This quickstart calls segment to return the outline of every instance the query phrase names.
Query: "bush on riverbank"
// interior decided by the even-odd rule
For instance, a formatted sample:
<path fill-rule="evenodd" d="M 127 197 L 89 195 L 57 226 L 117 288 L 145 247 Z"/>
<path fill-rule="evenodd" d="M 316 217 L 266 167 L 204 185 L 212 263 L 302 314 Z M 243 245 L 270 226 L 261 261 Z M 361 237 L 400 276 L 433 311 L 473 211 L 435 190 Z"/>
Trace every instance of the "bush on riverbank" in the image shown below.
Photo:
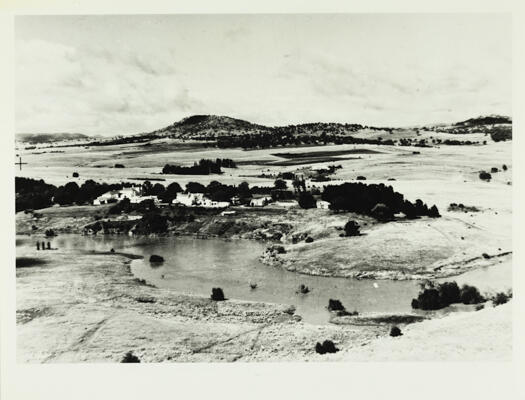
<path fill-rule="evenodd" d="M 436 285 L 432 282 L 426 282 L 418 295 L 418 299 L 413 299 L 411 304 L 413 309 L 432 310 L 437 310 L 448 306 L 455 303 L 472 304 L 477 304 L 486 301 L 477 288 L 466 284 L 459 288 L 456 282 L 446 282 Z"/>
<path fill-rule="evenodd" d="M 392 187 L 382 184 L 367 184 L 360 182 L 349 182 L 338 185 L 329 185 L 325 187 L 321 199 L 330 203 L 330 209 L 337 212 L 344 211 L 355 212 L 360 214 L 374 216 L 372 211 L 378 204 L 382 204 L 389 209 L 392 214 L 402 212 L 409 218 L 416 218 L 420 216 L 440 217 L 438 209 L 434 206 L 430 208 L 418 198 L 414 203 L 404 199 L 402 194 L 394 191 Z"/>
<path fill-rule="evenodd" d="M 501 305 L 507 303 L 512 297 L 512 290 L 507 291 L 509 292 L 499 292 L 494 295 L 491 299 L 491 300 L 495 306 Z"/>
<path fill-rule="evenodd" d="M 461 303 L 466 304 L 478 304 L 483 302 L 487 300 L 482 296 L 477 288 L 473 286 L 467 285 L 463 285 L 461 289 L 460 298 Z"/>

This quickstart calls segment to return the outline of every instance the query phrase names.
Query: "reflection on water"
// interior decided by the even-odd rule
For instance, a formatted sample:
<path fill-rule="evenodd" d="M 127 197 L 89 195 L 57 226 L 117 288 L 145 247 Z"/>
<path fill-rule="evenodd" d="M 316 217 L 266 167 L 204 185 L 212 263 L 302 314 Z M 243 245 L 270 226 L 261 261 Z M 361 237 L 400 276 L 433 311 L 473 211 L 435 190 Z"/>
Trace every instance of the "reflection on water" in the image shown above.
<path fill-rule="evenodd" d="M 339 299 L 347 309 L 362 312 L 412 312 L 410 304 L 419 291 L 419 283 L 415 281 L 363 280 L 319 277 L 303 275 L 264 265 L 258 259 L 266 246 L 258 242 L 243 240 L 227 241 L 219 239 L 206 240 L 189 238 L 154 238 L 119 236 L 107 236 L 88 237 L 77 235 L 61 235 L 52 239 L 52 246 L 65 249 L 109 251 L 112 247 L 116 251 L 128 252 L 143 255 L 145 259 L 132 261 L 131 268 L 135 275 L 159 287 L 174 289 L 179 292 L 197 295 L 210 296 L 212 287 L 222 287 L 227 298 L 278 303 L 295 305 L 298 313 L 307 322 L 319 324 L 327 323 L 329 315 L 326 306 L 330 298 Z M 166 260 L 162 265 L 151 265 L 148 260 L 151 254 L 161 255 Z M 18 237 L 17 246 L 33 246 L 37 239 Z M 295 293 L 300 284 L 308 286 L 311 291 L 307 294 Z M 479 279 L 486 277 L 489 272 L 473 271 L 480 274 Z M 250 288 L 250 283 L 258 284 L 256 289 Z M 508 277 L 503 271 L 500 275 Z"/>

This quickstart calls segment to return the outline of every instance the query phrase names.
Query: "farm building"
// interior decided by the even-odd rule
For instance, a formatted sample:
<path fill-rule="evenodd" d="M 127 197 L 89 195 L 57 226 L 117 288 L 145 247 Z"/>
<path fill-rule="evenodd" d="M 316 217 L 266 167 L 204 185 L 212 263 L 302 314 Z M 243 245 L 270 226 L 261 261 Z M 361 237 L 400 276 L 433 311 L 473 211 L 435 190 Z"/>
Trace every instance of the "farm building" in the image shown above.
<path fill-rule="evenodd" d="M 272 200 L 273 199 L 269 196 L 263 196 L 265 197 L 253 198 L 250 201 L 250 206 L 253 207 L 263 207 L 270 203 Z"/>
<path fill-rule="evenodd" d="M 131 203 L 139 203 L 145 200 L 152 200 L 156 203 L 158 203 L 158 200 L 156 196 L 142 196 L 140 188 L 134 187 L 129 188 L 124 188 L 120 190 L 114 190 L 107 192 L 96 198 L 93 202 L 94 205 L 98 205 L 112 203 L 120 201 L 126 198 L 130 200 Z"/>
<path fill-rule="evenodd" d="M 330 203 L 326 201 L 322 200 L 320 200 L 316 202 L 316 207 L 320 209 L 329 209 L 330 205 Z"/>
<path fill-rule="evenodd" d="M 214 201 L 208 198 L 202 193 L 177 193 L 177 197 L 171 202 L 174 204 L 180 204 L 189 207 L 219 208 L 225 208 L 230 206 L 230 202 L 224 202 Z"/>

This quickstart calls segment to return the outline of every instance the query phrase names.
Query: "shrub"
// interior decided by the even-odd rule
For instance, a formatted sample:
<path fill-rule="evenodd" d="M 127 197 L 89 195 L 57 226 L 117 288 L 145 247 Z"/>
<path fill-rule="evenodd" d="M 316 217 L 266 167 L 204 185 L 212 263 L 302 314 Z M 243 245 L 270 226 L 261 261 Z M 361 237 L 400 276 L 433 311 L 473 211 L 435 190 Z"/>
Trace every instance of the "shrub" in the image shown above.
<path fill-rule="evenodd" d="M 305 240 L 306 243 L 312 243 L 314 240 L 312 237 L 308 236 Z"/>
<path fill-rule="evenodd" d="M 460 289 L 456 282 L 445 282 L 437 286 L 438 290 L 441 301 L 444 304 L 449 305 L 453 303 L 460 303 Z"/>
<path fill-rule="evenodd" d="M 45 231 L 45 236 L 48 237 L 52 237 L 56 236 L 55 232 L 51 229 L 49 229 Z"/>
<path fill-rule="evenodd" d="M 224 301 L 225 299 L 223 291 L 221 288 L 212 288 L 212 290 L 211 299 L 215 301 Z"/>
<path fill-rule="evenodd" d="M 318 342 L 316 344 L 315 349 L 318 354 L 335 353 L 339 350 L 331 340 L 325 340 L 322 344 Z"/>
<path fill-rule="evenodd" d="M 79 173 L 77 172 L 73 172 L 72 177 L 76 178 L 79 177 Z"/>
<path fill-rule="evenodd" d="M 444 307 L 441 301 L 440 295 L 438 290 L 434 288 L 430 288 L 428 289 L 424 289 L 422 293 L 421 291 L 418 296 L 417 301 L 418 308 L 425 310 L 436 310 Z"/>
<path fill-rule="evenodd" d="M 164 258 L 161 256 L 153 254 L 153 255 L 150 256 L 149 261 L 151 263 L 160 263 L 164 262 Z"/>
<path fill-rule="evenodd" d="M 114 165 L 114 168 L 124 168 L 126 167 L 122 164 L 118 164 L 118 163 Z"/>
<path fill-rule="evenodd" d="M 510 289 L 507 293 L 503 292 L 499 292 L 491 299 L 493 303 L 495 306 L 507 303 L 512 297 L 512 292 Z"/>
<path fill-rule="evenodd" d="M 505 172 L 508 168 L 505 163 L 504 165 L 503 163 L 502 168 Z"/>
<path fill-rule="evenodd" d="M 497 173 L 499 171 L 497 167 L 492 167 L 491 169 L 491 173 Z"/>
<path fill-rule="evenodd" d="M 356 221 L 350 220 L 344 225 L 345 234 L 347 237 L 352 236 L 359 236 L 360 234 L 359 227 L 360 229 L 359 225 Z"/>
<path fill-rule="evenodd" d="M 140 363 L 140 361 L 138 357 L 134 355 L 132 351 L 130 351 L 126 353 L 121 362 L 122 363 Z"/>
<path fill-rule="evenodd" d="M 437 310 L 448 306 L 454 303 L 475 304 L 485 301 L 483 297 L 475 287 L 464 284 L 460 290 L 456 282 L 446 282 L 436 285 L 431 282 L 425 283 L 420 292 L 417 299 L 413 299 L 411 305 L 413 309 L 432 310 Z"/>
<path fill-rule="evenodd" d="M 329 299 L 328 310 L 331 311 L 344 311 L 345 309 L 340 300 L 334 299 Z"/>
<path fill-rule="evenodd" d="M 395 337 L 401 336 L 403 335 L 399 327 L 395 326 L 393 326 L 390 331 L 390 336 Z"/>
<path fill-rule="evenodd" d="M 366 177 L 362 176 L 358 176 L 357 175 L 356 180 L 366 180 Z"/>
<path fill-rule="evenodd" d="M 481 173 L 480 171 L 479 177 L 481 180 L 485 180 L 488 181 L 492 179 L 490 178 L 492 178 L 490 173 L 483 171 Z"/>
<path fill-rule="evenodd" d="M 306 294 L 310 292 L 310 290 L 307 285 L 301 284 L 298 289 L 298 292 L 302 294 Z"/>
<path fill-rule="evenodd" d="M 462 286 L 460 293 L 460 301 L 464 304 L 476 304 L 481 303 L 485 301 L 484 297 L 480 294 L 479 290 L 475 287 L 466 284 Z"/>
<path fill-rule="evenodd" d="M 440 214 L 436 205 L 433 205 L 429 210 L 428 216 L 433 218 L 437 218 L 440 217 Z"/>
<path fill-rule="evenodd" d="M 300 192 L 298 198 L 298 203 L 301 208 L 305 209 L 316 208 L 316 201 L 313 196 L 310 192 Z"/>

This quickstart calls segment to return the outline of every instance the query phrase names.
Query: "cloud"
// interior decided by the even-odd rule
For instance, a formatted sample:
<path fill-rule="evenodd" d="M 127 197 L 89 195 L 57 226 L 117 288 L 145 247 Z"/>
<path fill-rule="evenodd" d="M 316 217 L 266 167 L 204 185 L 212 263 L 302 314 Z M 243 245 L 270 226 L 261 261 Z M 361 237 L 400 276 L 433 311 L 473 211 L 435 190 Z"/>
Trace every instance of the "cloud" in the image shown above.
<path fill-rule="evenodd" d="M 175 69 L 166 58 L 158 57 L 154 59 L 149 54 L 139 54 L 124 50 L 112 53 L 100 49 L 88 48 L 78 48 L 40 40 L 19 40 L 16 47 L 16 99 L 17 131 L 50 131 L 61 130 L 99 133 L 98 129 L 131 133 L 153 129 L 171 122 L 175 116 L 185 114 L 192 110 L 198 111 L 201 106 L 200 102 L 193 98 L 190 91 L 176 74 Z"/>

